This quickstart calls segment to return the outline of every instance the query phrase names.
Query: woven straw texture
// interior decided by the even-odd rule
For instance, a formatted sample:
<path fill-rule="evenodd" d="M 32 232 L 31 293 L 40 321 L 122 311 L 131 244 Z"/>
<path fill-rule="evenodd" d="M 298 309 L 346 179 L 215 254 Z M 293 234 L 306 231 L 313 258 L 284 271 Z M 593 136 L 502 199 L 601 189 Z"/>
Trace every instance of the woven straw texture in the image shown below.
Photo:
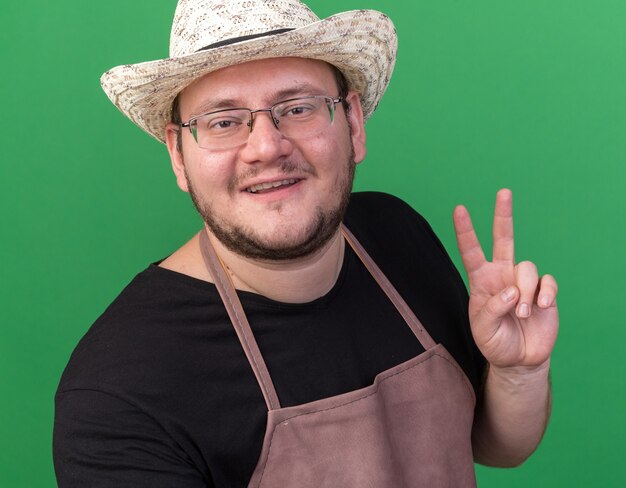
<path fill-rule="evenodd" d="M 360 10 L 341 13 L 321 20 L 305 5 L 297 0 L 180 0 L 175 12 L 170 41 L 170 57 L 166 59 L 116 67 L 102 74 L 101 85 L 112 102 L 139 127 L 160 141 L 165 142 L 165 127 L 171 119 L 171 105 L 177 94 L 199 77 L 221 68 L 254 60 L 281 57 L 298 57 L 322 60 L 334 65 L 342 71 L 348 81 L 350 88 L 360 93 L 365 119 L 369 118 L 378 104 L 389 82 L 396 58 L 397 42 L 395 29 L 389 18 L 380 12 L 369 10 Z M 213 44 L 244 36 L 265 34 L 280 29 L 294 29 L 286 33 L 269 35 L 206 49 Z"/>

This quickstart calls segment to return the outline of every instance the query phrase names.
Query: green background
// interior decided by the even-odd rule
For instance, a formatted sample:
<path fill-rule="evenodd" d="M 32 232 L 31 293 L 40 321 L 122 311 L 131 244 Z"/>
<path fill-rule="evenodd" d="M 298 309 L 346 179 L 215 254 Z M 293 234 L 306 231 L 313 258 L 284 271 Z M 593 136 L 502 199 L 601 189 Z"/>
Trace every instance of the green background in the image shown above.
<path fill-rule="evenodd" d="M 560 284 L 561 331 L 553 359 L 554 408 L 552 421 L 540 449 L 521 467 L 510 471 L 478 467 L 480 487 L 577 486 L 626 486 L 624 462 L 626 401 L 624 361 L 625 321 L 624 276 L 626 148 L 626 3 L 622 0 L 566 0 L 510 2 L 501 0 L 345 1 L 313 0 L 310 4 L 320 16 L 357 8 L 374 8 L 388 13 L 397 24 L 400 49 L 395 73 L 382 105 L 368 124 L 368 159 L 358 169 L 356 188 L 388 191 L 404 198 L 427 217 L 459 265 L 451 222 L 453 205 L 466 203 L 488 248 L 494 194 L 500 187 L 512 187 L 515 195 L 517 258 L 535 260 L 541 271 L 555 274 Z M 115 65 L 166 57 L 174 1 L 110 0 L 105 2 L 24 0 L 3 2 L 0 17 L 0 42 L 3 64 L 0 86 L 2 94 L 0 200 L 2 219 L 0 298 L 0 487 L 54 486 L 51 446 L 54 392 L 60 375 L 77 340 L 134 274 L 182 244 L 200 225 L 187 196 L 176 188 L 165 148 L 131 124 L 108 101 L 97 83 L 101 73 Z"/>

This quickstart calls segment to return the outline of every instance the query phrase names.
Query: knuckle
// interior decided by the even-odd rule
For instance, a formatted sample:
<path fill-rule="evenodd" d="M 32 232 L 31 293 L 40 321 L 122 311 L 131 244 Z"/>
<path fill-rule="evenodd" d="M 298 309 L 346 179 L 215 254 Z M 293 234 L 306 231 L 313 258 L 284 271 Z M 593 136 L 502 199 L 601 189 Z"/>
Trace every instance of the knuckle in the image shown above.
<path fill-rule="evenodd" d="M 555 293 L 558 292 L 558 285 L 556 280 L 553 275 L 547 274 L 543 276 L 542 275 L 541 281 L 542 287 L 548 287 L 553 289 Z"/>
<path fill-rule="evenodd" d="M 526 260 L 525 260 L 518 263 L 517 268 L 526 271 L 537 271 L 537 267 L 534 262 Z"/>
<path fill-rule="evenodd" d="M 489 299 L 485 304 L 485 308 L 484 306 L 485 313 L 491 317 L 497 317 L 501 315 L 501 307 L 499 303 L 499 300 L 495 299 Z"/>
<path fill-rule="evenodd" d="M 516 278 L 521 285 L 528 286 L 536 286 L 539 281 L 539 277 L 536 265 L 529 261 L 522 261 L 516 266 L 515 271 Z"/>

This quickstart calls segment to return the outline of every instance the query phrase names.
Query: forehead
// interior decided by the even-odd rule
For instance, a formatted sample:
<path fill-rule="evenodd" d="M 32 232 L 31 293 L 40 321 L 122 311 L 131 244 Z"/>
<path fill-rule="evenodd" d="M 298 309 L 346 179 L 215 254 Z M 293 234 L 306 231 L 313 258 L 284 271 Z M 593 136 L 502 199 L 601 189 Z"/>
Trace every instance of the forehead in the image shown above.
<path fill-rule="evenodd" d="M 179 96 L 180 107 L 183 113 L 196 112 L 201 109 L 225 102 L 242 106 L 252 106 L 275 103 L 282 94 L 289 93 L 296 97 L 300 94 L 315 94 L 336 95 L 336 81 L 332 67 L 326 62 L 316 60 L 299 58 L 274 58 L 244 63 L 221 69 L 203 76 L 187 87 Z"/>

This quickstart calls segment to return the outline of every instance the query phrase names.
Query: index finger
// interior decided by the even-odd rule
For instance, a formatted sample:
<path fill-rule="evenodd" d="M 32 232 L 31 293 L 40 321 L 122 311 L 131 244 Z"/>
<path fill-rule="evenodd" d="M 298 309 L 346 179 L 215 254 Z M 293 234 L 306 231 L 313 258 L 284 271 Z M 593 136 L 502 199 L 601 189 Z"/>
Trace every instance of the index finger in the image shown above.
<path fill-rule="evenodd" d="M 460 205 L 454 209 L 453 218 L 457 242 L 461 258 L 468 275 L 482 266 L 486 261 L 483 250 L 477 237 L 468 211 L 464 206 Z"/>
<path fill-rule="evenodd" d="M 493 231 L 493 261 L 507 261 L 514 263 L 515 259 L 514 254 L 514 235 L 512 205 L 512 192 L 508 189 L 502 189 L 497 192 L 494 214 Z"/>

